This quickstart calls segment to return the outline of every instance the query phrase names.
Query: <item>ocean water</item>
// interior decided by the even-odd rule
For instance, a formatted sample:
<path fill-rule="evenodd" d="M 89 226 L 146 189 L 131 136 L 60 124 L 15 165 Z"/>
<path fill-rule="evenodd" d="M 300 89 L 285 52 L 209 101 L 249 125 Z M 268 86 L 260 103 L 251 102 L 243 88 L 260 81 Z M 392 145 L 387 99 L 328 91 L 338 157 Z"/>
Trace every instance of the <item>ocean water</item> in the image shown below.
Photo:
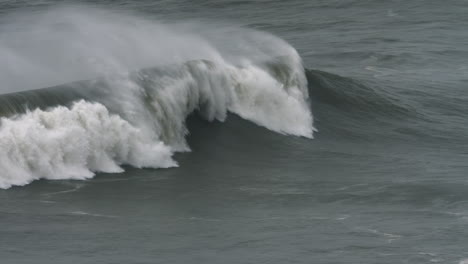
<path fill-rule="evenodd" d="M 274 0 L 72 1 L 2 1 L 0 7 L 0 263 L 455 263 L 468 263 L 468 102 L 468 31 L 468 2 L 459 0 L 441 1 Z"/>

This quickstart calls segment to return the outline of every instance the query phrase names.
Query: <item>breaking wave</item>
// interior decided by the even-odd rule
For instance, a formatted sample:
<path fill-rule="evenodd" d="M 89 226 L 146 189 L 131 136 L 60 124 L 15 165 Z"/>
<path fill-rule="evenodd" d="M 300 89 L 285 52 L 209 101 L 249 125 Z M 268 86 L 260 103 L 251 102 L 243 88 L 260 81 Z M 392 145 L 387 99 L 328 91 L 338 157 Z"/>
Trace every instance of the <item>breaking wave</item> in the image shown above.
<path fill-rule="evenodd" d="M 29 19 L 18 15 L 14 25 L 21 30 L 0 34 L 0 57 L 8 59 L 0 68 L 3 94 L 0 99 L 0 166 L 4 170 L 0 176 L 0 188 L 8 188 L 14 185 L 25 185 L 36 179 L 84 179 L 92 177 L 95 172 L 122 172 L 122 164 L 136 167 L 165 168 L 177 165 L 171 156 L 175 151 L 190 151 L 185 139 L 188 132 L 184 121 L 194 111 L 209 121 L 225 121 L 228 111 L 278 133 L 312 138 L 314 129 L 309 103 L 307 83 L 300 57 L 289 44 L 269 34 L 235 27 L 215 28 L 205 25 L 173 25 L 87 8 L 71 7 L 50 11 L 60 15 L 40 14 L 32 25 L 27 24 Z M 62 82 L 68 84 L 30 91 L 38 85 L 51 85 Z"/>

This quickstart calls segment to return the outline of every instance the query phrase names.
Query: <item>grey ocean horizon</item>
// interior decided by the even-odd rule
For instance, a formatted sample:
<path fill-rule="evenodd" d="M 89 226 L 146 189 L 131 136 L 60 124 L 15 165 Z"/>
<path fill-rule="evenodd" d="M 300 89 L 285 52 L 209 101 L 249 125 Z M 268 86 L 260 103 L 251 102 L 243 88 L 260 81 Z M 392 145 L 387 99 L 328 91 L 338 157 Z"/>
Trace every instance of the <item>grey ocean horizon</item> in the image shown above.
<path fill-rule="evenodd" d="M 0 263 L 432 263 L 468 263 L 468 165 L 467 76 L 468 36 L 466 32 L 468 4 L 464 1 L 318 1 L 295 0 L 289 1 L 180 0 L 168 1 L 0 1 L 0 243 Z M 72 150 L 66 155 L 55 150 L 68 146 L 81 146 L 94 159 L 80 157 L 80 152 Z M 67 130 L 61 115 L 74 127 L 97 127 L 83 139 L 83 130 Z M 32 127 L 45 133 L 41 137 L 28 135 Z M 86 113 L 102 123 L 83 120 Z M 37 122 L 61 129 L 35 126 Z M 147 131 L 158 130 L 158 140 Z M 30 149 L 30 145 L 43 147 L 44 151 Z"/>

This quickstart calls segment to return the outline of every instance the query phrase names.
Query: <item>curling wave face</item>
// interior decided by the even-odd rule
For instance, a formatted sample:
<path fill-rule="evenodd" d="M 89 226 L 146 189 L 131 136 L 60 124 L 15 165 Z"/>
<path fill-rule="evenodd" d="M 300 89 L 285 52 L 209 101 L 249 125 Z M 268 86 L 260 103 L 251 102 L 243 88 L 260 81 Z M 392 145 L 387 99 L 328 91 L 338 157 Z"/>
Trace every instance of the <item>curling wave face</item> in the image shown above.
<path fill-rule="evenodd" d="M 139 167 L 164 168 L 178 165 L 171 157 L 174 151 L 187 151 L 185 118 L 195 111 L 207 120 L 225 121 L 228 111 L 276 132 L 311 138 L 313 134 L 313 120 L 309 105 L 307 84 L 300 58 L 295 50 L 285 42 L 269 34 L 238 28 L 213 29 L 207 26 L 165 25 L 132 17 L 106 13 L 102 11 L 79 8 L 61 10 L 58 21 L 49 21 L 46 15 L 41 16 L 35 26 L 9 36 L 0 36 L 0 51 L 14 67 L 8 67 L 1 73 L 4 87 L 28 86 L 31 81 L 29 77 L 36 77 L 39 83 L 95 78 L 89 81 L 80 81 L 38 90 L 18 92 L 9 87 L 3 90 L 8 93 L 0 96 L 0 115 L 0 167 L 4 170 L 0 177 L 0 188 L 8 188 L 14 185 L 24 185 L 36 179 L 83 179 L 92 177 L 95 172 L 120 172 L 123 164 Z M 53 40 L 49 43 L 33 43 L 40 28 L 42 40 Z M 59 56 L 52 59 L 43 55 L 58 50 Z M 18 79 L 19 75 L 29 76 L 26 80 Z M 52 41 L 60 36 L 64 41 Z M 13 43 L 25 43 L 16 47 Z M 196 29 L 199 34 L 191 33 Z"/>

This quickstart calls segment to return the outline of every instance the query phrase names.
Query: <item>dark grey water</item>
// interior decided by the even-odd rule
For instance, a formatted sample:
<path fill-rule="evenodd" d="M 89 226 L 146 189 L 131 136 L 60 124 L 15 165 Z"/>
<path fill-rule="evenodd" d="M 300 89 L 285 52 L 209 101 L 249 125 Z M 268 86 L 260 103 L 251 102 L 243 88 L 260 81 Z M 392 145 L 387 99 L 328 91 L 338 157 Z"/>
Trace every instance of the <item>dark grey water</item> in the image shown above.
<path fill-rule="evenodd" d="M 14 92 L 78 81 L 93 75 L 88 70 L 68 71 L 61 66 L 74 63 L 63 51 L 43 49 L 46 52 L 40 55 L 30 51 L 28 44 L 21 41 L 35 35 L 32 47 L 51 42 L 91 46 L 97 42 L 74 41 L 74 29 L 64 25 L 64 35 L 31 34 L 22 22 L 26 16 L 47 12 L 46 23 L 39 25 L 54 25 L 54 14 L 62 21 L 61 11 L 74 23 L 84 23 L 80 18 L 84 10 L 106 10 L 112 13 L 130 13 L 133 18 L 157 19 L 161 24 L 194 23 L 191 34 L 206 37 L 206 30 L 234 25 L 269 32 L 285 40 L 297 50 L 304 63 L 316 132 L 313 138 L 286 136 L 260 127 L 231 113 L 225 122 L 207 122 L 194 113 L 186 123 L 190 133 L 186 138 L 192 152 L 175 154 L 180 167 L 167 169 L 136 169 L 127 166 L 124 173 L 98 174 L 92 180 L 40 180 L 0 191 L 0 263 L 468 263 L 468 122 L 465 116 L 468 110 L 468 2 L 456 1 L 69 1 L 67 7 L 51 1 L 0 1 L 0 55 L 7 58 L 8 64 L 0 61 L 0 91 L 10 96 L 0 96 L 2 114 L 12 110 L 13 106 L 5 107 L 13 98 L 22 102 L 14 105 L 50 106 L 81 97 L 71 92 L 62 98 L 56 91 L 46 89 L 44 102 L 26 93 L 23 97 Z M 154 50 L 145 45 L 120 46 L 110 51 L 131 50 L 143 67 L 170 63 L 152 61 Z M 163 29 L 158 35 L 143 38 L 148 31 L 140 34 L 127 30 L 110 31 L 109 37 L 132 35 L 137 41 L 156 41 L 148 44 L 156 50 L 167 41 L 158 41 L 158 36 L 167 36 Z M 228 44 L 223 44 L 227 51 L 246 44 L 232 34 Z M 10 54 L 18 54 L 33 57 L 34 67 Z M 0 176 L 2 183 L 13 183 L 14 174 Z M 93 49 L 98 60 L 107 49 Z M 175 33 L 170 35 L 177 50 L 180 47 Z M 40 71 L 41 62 L 55 71 Z M 141 66 L 129 57 L 124 59 L 130 65 Z M 27 149 L 27 143 L 15 142 L 21 150 Z M 58 99 L 52 102 L 47 91 L 52 91 Z M 229 38 L 227 34 L 216 33 L 220 40 Z M 93 32 L 76 31 L 84 36 Z M 15 74 L 29 73 L 18 79 Z M 259 43 L 267 47 L 273 41 Z M 12 153 L 0 153 L 1 159 Z M 25 164 L 33 164 L 31 155 Z M 54 156 L 46 161 L 54 165 Z M 62 65 L 53 69 L 49 64 Z M 148 55 L 148 62 L 140 54 Z"/>

